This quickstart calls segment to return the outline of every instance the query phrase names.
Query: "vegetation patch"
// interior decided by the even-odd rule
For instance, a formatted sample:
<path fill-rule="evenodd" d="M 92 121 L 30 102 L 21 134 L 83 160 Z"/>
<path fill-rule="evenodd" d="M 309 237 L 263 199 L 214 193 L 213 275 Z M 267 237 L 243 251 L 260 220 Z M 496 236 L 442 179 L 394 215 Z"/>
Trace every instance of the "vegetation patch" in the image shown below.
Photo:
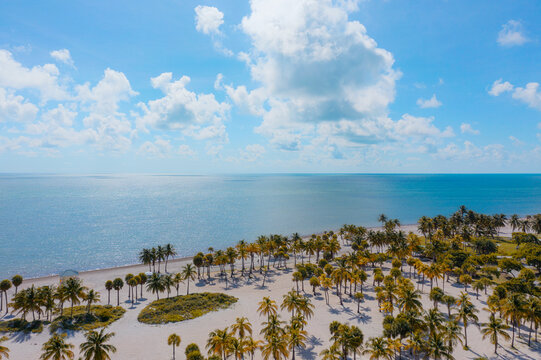
<path fill-rule="evenodd" d="M 0 333 L 11 332 L 39 333 L 43 332 L 43 325 L 49 323 L 42 321 L 38 320 L 32 321 L 27 321 L 22 319 L 13 319 L 4 321 L 0 321 Z"/>
<path fill-rule="evenodd" d="M 64 308 L 64 316 L 60 316 L 53 320 L 51 324 L 50 331 L 55 332 L 58 330 L 75 330 L 73 331 L 83 330 L 87 331 L 106 326 L 121 318 L 127 310 L 121 307 L 94 305 L 91 309 L 90 313 L 87 313 L 87 306 L 77 306 L 73 308 L 73 317 L 70 316 L 70 308 Z"/>
<path fill-rule="evenodd" d="M 150 324 L 162 324 L 172 322 L 178 322 L 199 317 L 209 312 L 227 308 L 238 301 L 238 298 L 221 293 L 195 293 L 192 294 L 157 300 L 145 307 L 138 316 L 138 320 L 143 323 Z"/>

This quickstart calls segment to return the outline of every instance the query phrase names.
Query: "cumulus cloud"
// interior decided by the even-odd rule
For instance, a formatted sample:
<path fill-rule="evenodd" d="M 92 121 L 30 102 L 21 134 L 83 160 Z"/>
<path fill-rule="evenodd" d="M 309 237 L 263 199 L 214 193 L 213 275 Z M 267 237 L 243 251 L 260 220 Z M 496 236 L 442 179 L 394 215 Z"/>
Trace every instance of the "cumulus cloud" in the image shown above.
<path fill-rule="evenodd" d="M 178 148 L 178 154 L 182 156 L 186 156 L 190 157 L 195 155 L 196 153 L 190 146 L 185 144 L 181 144 Z"/>
<path fill-rule="evenodd" d="M 218 102 L 213 94 L 200 94 L 190 91 L 186 88 L 190 81 L 189 76 L 184 76 L 173 82 L 172 73 L 164 73 L 150 80 L 153 87 L 163 92 L 164 97 L 144 103 L 138 103 L 143 113 L 137 120 L 137 127 L 147 132 L 149 127 L 171 130 L 179 130 L 185 135 L 201 140 L 215 139 L 228 140 L 224 122 L 227 118 L 230 106 L 227 102 Z"/>
<path fill-rule="evenodd" d="M 483 147 L 479 147 L 469 141 L 465 141 L 462 146 L 451 143 L 444 147 L 439 149 L 434 155 L 437 158 L 448 160 L 475 160 L 484 162 L 497 161 L 501 160 L 506 157 L 503 145 L 499 144 L 490 144 Z"/>
<path fill-rule="evenodd" d="M 434 95 L 429 99 L 427 99 L 419 98 L 417 101 L 417 105 L 422 108 L 437 108 L 441 106 L 443 104 L 437 99 L 436 94 L 432 94 Z"/>
<path fill-rule="evenodd" d="M 505 47 L 518 46 L 522 45 L 528 41 L 528 39 L 524 34 L 523 26 L 521 22 L 516 20 L 510 20 L 505 24 L 503 24 L 498 36 L 497 40 L 498 44 Z"/>
<path fill-rule="evenodd" d="M 462 123 L 460 127 L 461 133 L 467 133 L 475 135 L 477 135 L 481 132 L 478 130 L 474 130 L 470 123 Z"/>
<path fill-rule="evenodd" d="M 432 117 L 417 117 L 407 114 L 405 114 L 401 119 L 396 122 L 395 129 L 396 133 L 401 136 L 414 137 L 421 137 L 442 138 L 455 136 L 451 126 L 442 131 L 433 124 L 434 118 Z"/>
<path fill-rule="evenodd" d="M 255 161 L 261 157 L 266 151 L 264 147 L 262 145 L 258 144 L 250 144 L 252 145 L 247 145 L 244 150 L 241 151 L 241 159 L 245 161 L 251 162 Z"/>
<path fill-rule="evenodd" d="M 71 57 L 71 55 L 68 49 L 61 49 L 59 50 L 55 50 L 50 52 L 51 57 L 55 59 L 72 67 L 74 67 L 74 63 Z"/>
<path fill-rule="evenodd" d="M 493 84 L 490 90 L 489 89 L 489 94 L 493 96 L 498 96 L 504 92 L 511 91 L 513 90 L 513 85 L 506 81 L 507 82 L 502 82 L 502 79 L 497 79 Z"/>
<path fill-rule="evenodd" d="M 58 81 L 59 71 L 57 67 L 53 64 L 47 64 L 40 66 L 35 66 L 31 68 L 27 68 L 15 60 L 9 51 L 0 49 L 0 87 L 17 90 L 24 89 L 34 89 L 39 91 L 43 102 L 51 100 L 64 100 L 70 97 L 64 88 L 60 86 Z"/>
<path fill-rule="evenodd" d="M 22 96 L 14 94 L 0 87 L 0 123 L 12 121 L 19 122 L 28 122 L 34 120 L 39 110 L 35 105 L 25 100 Z"/>
<path fill-rule="evenodd" d="M 520 102 L 524 103 L 530 107 L 541 111 L 541 92 L 539 89 L 540 84 L 536 82 L 527 83 L 525 87 L 516 87 L 507 81 L 502 83 L 502 79 L 498 79 L 500 80 L 495 81 L 488 93 L 494 96 L 498 96 L 505 92 L 510 92 L 512 97 L 513 98 L 520 101 Z"/>
<path fill-rule="evenodd" d="M 249 90 L 243 86 L 227 88 L 227 93 L 236 104 L 263 118 L 262 124 L 256 128 L 257 132 L 270 138 L 270 142 L 280 148 L 290 150 L 299 149 L 304 138 L 308 141 L 318 134 L 320 125 L 329 129 L 339 127 L 345 137 L 345 129 L 361 132 L 382 127 L 378 120 L 386 117 L 388 104 L 395 99 L 395 82 L 401 74 L 393 68 L 394 59 L 391 53 L 378 47 L 375 41 L 368 35 L 364 26 L 358 22 L 348 20 L 349 13 L 356 8 L 357 1 L 303 0 L 292 2 L 285 0 L 272 1 L 254 0 L 250 3 L 252 12 L 242 20 L 241 28 L 251 41 L 253 49 L 239 56 L 250 69 L 252 79 L 261 85 L 257 89 Z M 364 137 L 370 142 L 371 133 Z"/>
<path fill-rule="evenodd" d="M 172 149 L 172 144 L 171 146 L 170 140 L 163 139 L 158 137 L 153 141 L 146 141 L 139 147 L 138 154 L 148 157 L 158 157 L 162 158 L 167 157 L 170 153 Z"/>
<path fill-rule="evenodd" d="M 205 34 L 216 34 L 220 33 L 220 27 L 224 22 L 223 18 L 224 14 L 219 10 L 215 7 L 198 5 L 195 9 L 196 17 L 195 15 L 196 27 L 197 31 L 201 32 Z"/>

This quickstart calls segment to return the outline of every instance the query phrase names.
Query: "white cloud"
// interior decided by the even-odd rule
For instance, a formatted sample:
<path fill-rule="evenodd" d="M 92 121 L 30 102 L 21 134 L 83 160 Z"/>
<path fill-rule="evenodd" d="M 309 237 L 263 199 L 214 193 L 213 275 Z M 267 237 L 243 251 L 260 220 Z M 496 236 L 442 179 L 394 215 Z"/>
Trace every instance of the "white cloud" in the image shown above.
<path fill-rule="evenodd" d="M 401 119 L 396 122 L 395 129 L 396 133 L 400 136 L 415 137 L 430 137 L 441 138 L 454 136 L 454 133 L 451 127 L 447 127 L 443 132 L 433 124 L 434 118 L 432 117 L 417 117 L 407 114 L 405 114 Z"/>
<path fill-rule="evenodd" d="M 139 104 L 143 112 L 137 122 L 138 128 L 147 131 L 149 126 L 160 129 L 179 130 L 184 134 L 199 140 L 216 139 L 227 140 L 227 134 L 223 123 L 227 118 L 230 105 L 225 102 L 218 102 L 213 94 L 199 94 L 189 91 L 186 87 L 190 81 L 189 77 L 183 76 L 178 80 L 172 81 L 172 73 L 164 73 L 151 79 L 152 86 L 162 91 L 165 95 L 164 97 Z"/>
<path fill-rule="evenodd" d="M 184 144 L 181 144 L 178 148 L 178 154 L 182 156 L 186 156 L 190 157 L 195 155 L 196 154 L 194 150 L 188 145 Z"/>
<path fill-rule="evenodd" d="M 449 144 L 443 148 L 438 149 L 434 156 L 438 158 L 449 160 L 475 160 L 483 162 L 490 162 L 499 161 L 506 157 L 507 155 L 502 144 L 490 144 L 483 147 L 479 147 L 469 141 L 465 141 L 462 148 L 454 143 Z"/>
<path fill-rule="evenodd" d="M 51 57 L 55 59 L 72 67 L 75 67 L 70 53 L 68 49 L 61 49 L 59 50 L 55 50 L 50 52 Z"/>
<path fill-rule="evenodd" d="M 168 156 L 172 150 L 172 146 L 169 140 L 167 140 L 157 137 L 154 142 L 149 141 L 145 141 L 139 148 L 138 153 L 145 156 L 150 157 L 158 157 L 163 158 Z"/>
<path fill-rule="evenodd" d="M 539 87 L 539 83 L 535 82 L 529 82 L 524 88 L 520 87 L 516 87 L 512 95 L 513 98 L 518 100 L 526 104 L 530 107 L 541 111 L 541 91 L 538 91 Z"/>
<path fill-rule="evenodd" d="M 498 34 L 497 41 L 499 45 L 507 47 L 524 45 L 523 44 L 530 40 L 524 35 L 523 24 L 519 21 L 513 20 L 509 20 L 506 24 L 502 25 L 502 28 Z"/>
<path fill-rule="evenodd" d="M 511 92 L 512 98 L 516 99 L 532 108 L 536 109 L 541 111 L 541 92 L 539 89 L 540 84 L 536 82 L 527 83 L 525 87 L 516 87 L 507 81 L 502 83 L 502 79 L 495 81 L 489 93 L 494 96 L 498 96 L 504 92 Z"/>
<path fill-rule="evenodd" d="M 502 82 L 502 79 L 497 79 L 493 84 L 490 90 L 489 89 L 489 94 L 493 96 L 498 96 L 504 92 L 511 91 L 513 90 L 513 85 L 506 81 L 507 82 Z"/>
<path fill-rule="evenodd" d="M 266 151 L 264 147 L 262 145 L 258 144 L 250 144 L 252 145 L 247 145 L 244 150 L 241 151 L 241 160 L 251 162 L 255 161 L 261 157 Z"/>
<path fill-rule="evenodd" d="M 437 108 L 441 106 L 442 104 L 437 98 L 435 94 L 433 94 L 433 95 L 430 99 L 426 99 L 420 98 L 417 100 L 417 105 L 422 108 Z"/>
<path fill-rule="evenodd" d="M 13 121 L 18 122 L 28 122 L 34 120 L 39 110 L 35 105 L 25 100 L 22 96 L 16 95 L 0 87 L 0 123 Z"/>
<path fill-rule="evenodd" d="M 472 128 L 471 124 L 466 123 L 462 123 L 460 127 L 461 133 L 467 133 L 475 135 L 477 135 L 481 132 L 478 130 L 476 130 Z"/>
<path fill-rule="evenodd" d="M 228 94 L 235 103 L 263 117 L 263 122 L 255 131 L 270 138 L 270 142 L 280 148 L 291 150 L 300 149 L 301 143 L 317 136 L 319 125 L 325 125 L 328 129 L 333 128 L 332 124 L 341 123 L 341 128 L 357 128 L 370 129 L 381 128 L 380 120 L 386 117 L 388 104 L 395 99 L 395 82 L 401 74 L 393 68 L 394 60 L 392 54 L 378 47 L 375 41 L 367 35 L 365 27 L 357 21 L 350 21 L 347 16 L 356 6 L 358 1 L 304 0 L 295 1 L 279 0 L 275 1 L 253 0 L 251 4 L 251 13 L 242 19 L 241 28 L 251 38 L 252 50 L 238 55 L 250 69 L 253 80 L 260 84 L 259 88 L 249 90 L 242 86 L 228 88 Z"/>
<path fill-rule="evenodd" d="M 39 91 L 43 102 L 50 100 L 64 100 L 69 98 L 68 93 L 58 84 L 59 69 L 53 64 L 46 64 L 42 66 L 35 66 L 31 68 L 24 67 L 23 65 L 13 59 L 11 52 L 0 49 L 0 87 L 18 90 L 23 89 L 34 89 Z"/>
<path fill-rule="evenodd" d="M 196 25 L 196 30 L 205 34 L 216 34 L 220 33 L 220 27 L 224 22 L 223 18 L 224 14 L 215 7 L 198 5 L 195 9 L 196 17 L 195 15 Z"/>

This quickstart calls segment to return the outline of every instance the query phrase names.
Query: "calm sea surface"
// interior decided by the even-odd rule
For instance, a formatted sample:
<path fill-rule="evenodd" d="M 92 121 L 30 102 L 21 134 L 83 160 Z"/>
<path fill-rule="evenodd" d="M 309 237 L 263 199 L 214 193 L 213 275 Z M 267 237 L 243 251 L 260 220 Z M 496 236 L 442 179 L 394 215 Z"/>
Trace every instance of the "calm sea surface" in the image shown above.
<path fill-rule="evenodd" d="M 241 239 L 252 241 L 259 235 L 272 233 L 289 234 L 296 232 L 307 234 L 340 227 L 344 222 L 368 226 L 377 225 L 377 216 L 382 212 L 405 223 L 415 223 L 420 216 L 448 215 L 463 204 L 476 211 L 485 213 L 528 214 L 541 212 L 541 175 L 255 175 L 221 176 L 165 176 L 143 175 L 83 176 L 0 175 L 0 279 L 19 273 L 26 277 L 54 274 L 66 269 L 86 270 L 135 263 L 140 249 L 170 242 L 174 244 L 182 257 L 210 247 L 221 248 L 234 244 Z"/>

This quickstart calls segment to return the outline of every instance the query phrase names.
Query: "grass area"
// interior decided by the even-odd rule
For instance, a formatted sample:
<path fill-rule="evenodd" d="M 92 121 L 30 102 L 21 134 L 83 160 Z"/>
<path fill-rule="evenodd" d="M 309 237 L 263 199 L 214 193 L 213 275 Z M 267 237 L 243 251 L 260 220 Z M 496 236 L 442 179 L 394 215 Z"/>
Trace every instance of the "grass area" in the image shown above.
<path fill-rule="evenodd" d="M 198 293 L 157 300 L 145 307 L 138 316 L 138 321 L 147 324 L 160 324 L 172 322 L 178 322 L 199 317 L 209 312 L 227 308 L 239 300 L 235 297 L 220 293 L 206 293 Z"/>
<path fill-rule="evenodd" d="M 0 321 L 0 333 L 11 332 L 39 333 L 43 332 L 43 325 L 49 322 L 37 320 L 33 321 L 27 321 L 22 319 L 16 318 L 18 319 L 13 319 L 4 321 Z"/>
<path fill-rule="evenodd" d="M 50 332 L 55 332 L 58 330 L 83 330 L 87 331 L 106 326 L 121 318 L 127 310 L 121 307 L 95 305 L 91 307 L 91 313 L 87 314 L 87 306 L 77 306 L 73 308 L 73 319 L 70 315 L 70 308 L 64 308 L 64 315 L 56 318 L 52 321 L 50 328 Z"/>
<path fill-rule="evenodd" d="M 500 255 L 507 256 L 511 256 L 516 250 L 516 244 L 514 243 L 509 239 L 508 239 L 500 237 L 494 240 L 497 245 L 498 245 L 498 249 L 497 254 Z"/>

